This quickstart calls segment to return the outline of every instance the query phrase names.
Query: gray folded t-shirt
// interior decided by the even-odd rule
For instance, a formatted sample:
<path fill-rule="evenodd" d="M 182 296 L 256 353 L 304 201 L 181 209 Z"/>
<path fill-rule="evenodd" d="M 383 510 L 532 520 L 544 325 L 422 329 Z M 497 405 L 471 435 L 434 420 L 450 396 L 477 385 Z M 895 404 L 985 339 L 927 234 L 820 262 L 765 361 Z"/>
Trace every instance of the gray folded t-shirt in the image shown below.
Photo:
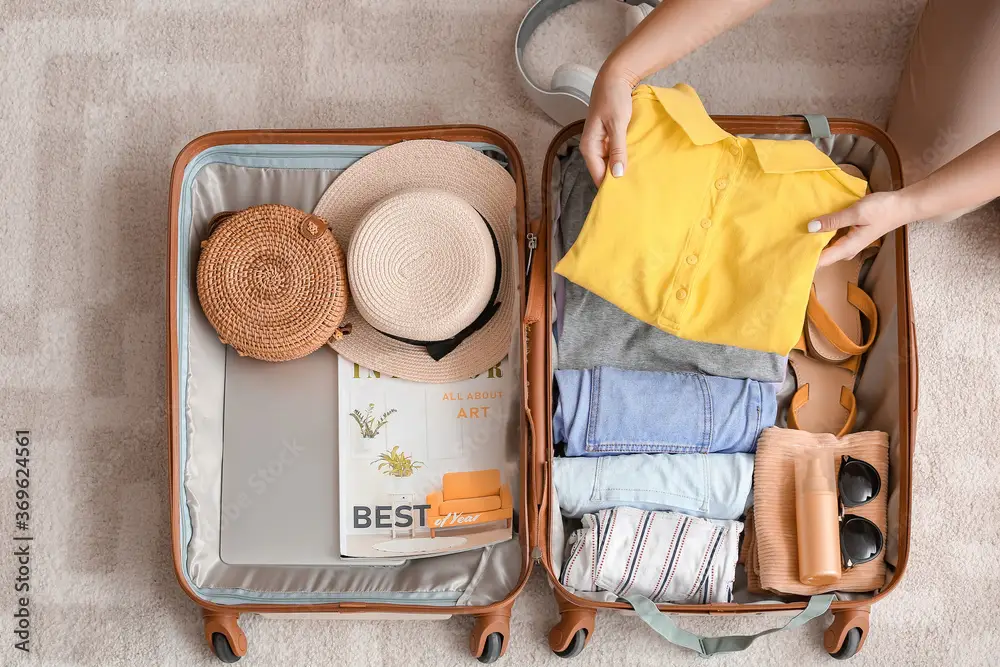
<path fill-rule="evenodd" d="M 631 370 L 697 372 L 711 375 L 752 379 L 764 382 L 783 382 L 788 358 L 779 355 L 741 348 L 687 340 L 677 337 L 645 323 L 584 288 L 558 276 L 559 280 L 565 281 L 565 294 L 557 344 L 557 366 L 561 369 L 586 369 L 598 366 L 612 366 Z M 579 151 L 574 148 L 567 157 L 562 159 L 561 212 L 559 223 L 561 247 L 568 250 L 580 234 L 597 191 Z"/>

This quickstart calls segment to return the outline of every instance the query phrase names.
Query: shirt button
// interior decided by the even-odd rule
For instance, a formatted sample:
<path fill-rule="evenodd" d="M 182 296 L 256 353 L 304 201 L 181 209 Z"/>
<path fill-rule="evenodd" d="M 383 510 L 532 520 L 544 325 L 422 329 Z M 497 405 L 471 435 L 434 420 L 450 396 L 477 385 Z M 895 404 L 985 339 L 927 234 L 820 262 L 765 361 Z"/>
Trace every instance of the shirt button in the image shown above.
<path fill-rule="evenodd" d="M 703 229 L 708 229 L 712 226 L 713 222 L 710 218 L 706 218 L 702 220 L 700 224 Z"/>
<path fill-rule="evenodd" d="M 715 187 L 719 190 L 724 190 L 728 184 L 728 180 L 724 178 L 719 178 L 715 183 Z"/>
<path fill-rule="evenodd" d="M 682 288 L 683 289 L 679 289 L 676 293 L 676 298 L 679 300 L 685 300 L 688 294 L 686 290 Z"/>
<path fill-rule="evenodd" d="M 695 255 L 689 255 L 686 259 L 686 260 L 689 265 L 693 265 L 697 264 L 699 258 Z"/>
<path fill-rule="evenodd" d="M 741 151 L 740 150 L 739 146 L 737 144 L 733 144 L 729 146 L 729 152 L 734 156 L 739 156 Z"/>

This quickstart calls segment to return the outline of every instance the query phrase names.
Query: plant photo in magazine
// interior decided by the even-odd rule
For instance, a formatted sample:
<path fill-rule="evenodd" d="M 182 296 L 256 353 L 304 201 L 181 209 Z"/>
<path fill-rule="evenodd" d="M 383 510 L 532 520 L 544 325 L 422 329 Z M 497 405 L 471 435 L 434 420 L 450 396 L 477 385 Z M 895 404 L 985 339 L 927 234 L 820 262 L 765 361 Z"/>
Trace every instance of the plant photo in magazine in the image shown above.
<path fill-rule="evenodd" d="M 516 441 L 518 416 L 514 384 L 506 361 L 469 380 L 440 384 L 412 382 L 378 373 L 341 358 L 338 363 L 341 536 L 340 548 L 342 556 L 372 558 L 420 557 L 473 549 L 512 538 L 514 511 L 512 485 L 517 483 Z"/>

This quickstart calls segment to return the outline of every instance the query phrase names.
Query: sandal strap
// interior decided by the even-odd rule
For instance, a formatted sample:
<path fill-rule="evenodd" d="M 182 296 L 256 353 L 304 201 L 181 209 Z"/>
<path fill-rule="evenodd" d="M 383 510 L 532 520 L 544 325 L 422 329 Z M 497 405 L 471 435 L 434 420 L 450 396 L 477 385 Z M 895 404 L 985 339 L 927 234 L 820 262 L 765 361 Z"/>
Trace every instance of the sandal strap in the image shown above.
<path fill-rule="evenodd" d="M 841 406 L 848 410 L 848 418 L 844 425 L 836 435 L 839 437 L 846 435 L 854 429 L 857 417 L 857 407 L 855 395 L 852 390 L 845 386 L 842 386 L 840 401 Z"/>
<path fill-rule="evenodd" d="M 878 254 L 878 252 L 881 248 L 883 241 L 881 237 L 876 239 L 863 249 L 859 255 L 862 261 L 864 261 Z"/>
<path fill-rule="evenodd" d="M 877 309 L 874 302 L 868 294 L 854 283 L 847 282 L 847 300 L 852 305 L 869 321 L 869 337 L 861 346 L 853 342 L 836 323 L 819 301 L 814 285 L 811 289 L 807 309 L 808 320 L 813 324 L 834 347 L 843 353 L 854 356 L 862 354 L 870 348 L 877 334 L 878 324 Z"/>
<path fill-rule="evenodd" d="M 856 375 L 860 367 L 861 355 L 856 355 L 851 357 L 850 357 L 842 362 L 836 364 L 836 365 L 849 371 Z"/>
<path fill-rule="evenodd" d="M 849 371 L 856 375 L 860 367 L 861 355 L 857 355 L 851 356 L 840 362 L 829 362 L 828 360 L 815 356 L 809 352 L 806 342 L 805 334 L 803 333 L 798 341 L 792 349 L 801 353 L 809 358 L 829 363 Z"/>
<path fill-rule="evenodd" d="M 809 401 L 809 384 L 802 384 L 792 396 L 787 416 L 787 426 L 791 429 L 801 430 L 797 418 L 797 412 Z"/>
<path fill-rule="evenodd" d="M 841 389 L 840 405 L 848 411 L 848 416 L 846 421 L 835 435 L 841 437 L 851 432 L 855 426 L 857 415 L 856 399 L 852 390 L 844 385 Z M 787 426 L 791 429 L 802 430 L 797 419 L 797 413 L 809 400 L 809 384 L 803 384 L 792 397 L 787 416 Z"/>

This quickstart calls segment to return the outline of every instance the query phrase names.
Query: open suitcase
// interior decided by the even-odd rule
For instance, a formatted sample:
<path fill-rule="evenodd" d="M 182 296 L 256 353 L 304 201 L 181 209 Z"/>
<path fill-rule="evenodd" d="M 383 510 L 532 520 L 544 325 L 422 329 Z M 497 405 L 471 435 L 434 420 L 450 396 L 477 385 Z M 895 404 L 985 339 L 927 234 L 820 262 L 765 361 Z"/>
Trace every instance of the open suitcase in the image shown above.
<path fill-rule="evenodd" d="M 177 157 L 172 171 L 169 209 L 168 320 L 168 402 L 172 547 L 175 573 L 184 592 L 203 609 L 206 640 L 219 658 L 232 663 L 247 652 L 247 639 L 238 624 L 239 615 L 350 614 L 354 617 L 444 617 L 461 613 L 476 617 L 470 640 L 471 654 L 490 663 L 507 651 L 513 602 L 528 580 L 533 562 L 543 564 L 551 579 L 562 618 L 549 635 L 550 647 L 562 656 L 576 655 L 593 634 L 596 609 L 627 609 L 625 604 L 587 599 L 562 588 L 554 574 L 551 505 L 551 262 L 546 241 L 552 232 L 553 211 L 550 189 L 553 164 L 561 147 L 581 133 L 581 122 L 566 127 L 554 140 L 545 158 L 541 221 L 526 222 L 527 187 L 520 155 L 510 139 L 491 129 L 476 126 L 314 131 L 235 131 L 212 133 L 192 141 Z M 343 566 L 334 567 L 230 566 L 220 557 L 223 386 L 225 350 L 197 304 L 194 275 L 200 241 L 207 237 L 209 220 L 215 213 L 263 203 L 282 203 L 309 210 L 338 172 L 362 156 L 384 145 L 421 137 L 464 142 L 501 162 L 516 181 L 520 275 L 531 279 L 518 285 L 523 326 L 512 332 L 512 370 L 520 375 L 524 412 L 520 414 L 519 483 L 516 493 L 515 538 L 482 558 L 477 551 L 413 561 L 397 567 Z M 871 355 L 880 355 L 879 376 L 863 376 L 858 396 L 864 419 L 892 435 L 891 506 L 897 520 L 890 524 L 889 548 L 895 555 L 895 572 L 877 596 L 834 602 L 835 622 L 827 632 L 826 649 L 836 653 L 847 640 L 856 652 L 868 632 L 868 608 L 896 585 L 905 566 L 909 542 L 910 472 L 916 404 L 916 363 L 907 275 L 905 230 L 899 230 L 882 247 L 876 299 L 887 322 Z M 817 139 L 819 146 L 853 157 L 864 170 L 882 169 L 889 187 L 900 187 L 899 158 L 883 132 L 859 122 L 832 120 L 833 139 Z M 810 138 L 807 122 L 793 118 L 725 117 L 716 119 L 729 132 Z M 661 610 L 679 613 L 726 614 L 797 611 L 806 608 L 805 601 L 689 606 L 661 605 Z"/>
<path fill-rule="evenodd" d="M 856 389 L 859 417 L 855 431 L 870 429 L 888 432 L 890 441 L 888 534 L 886 540 L 887 578 L 883 587 L 873 594 L 843 595 L 829 606 L 834 619 L 824 635 L 824 648 L 835 658 L 851 657 L 861 648 L 868 634 L 870 607 L 896 587 L 904 571 L 909 551 L 912 458 L 917 407 L 917 362 L 907 261 L 907 233 L 904 227 L 887 236 L 862 285 L 877 304 L 883 326 L 867 358 Z M 565 127 L 551 142 L 544 167 L 542 216 L 538 236 L 541 241 L 530 279 L 527 325 L 531 330 L 529 357 L 529 421 L 533 426 L 532 489 L 539 514 L 533 535 L 534 555 L 548 574 L 561 617 L 548 636 L 551 650 L 564 657 L 578 655 L 593 634 L 597 609 L 631 611 L 630 605 L 600 594 L 572 592 L 559 582 L 562 546 L 554 541 L 553 528 L 564 519 L 555 505 L 552 482 L 553 349 L 553 282 L 559 278 L 552 273 L 553 259 L 548 251 L 558 215 L 553 197 L 560 184 L 554 168 L 561 152 L 581 134 L 583 125 L 581 121 Z M 722 116 L 713 118 L 726 132 L 743 137 L 810 140 L 838 163 L 853 163 L 870 178 L 872 190 L 897 189 L 902 186 L 899 157 L 887 134 L 869 124 L 843 119 L 827 119 L 821 116 L 793 117 Z M 790 602 L 743 594 L 738 603 L 692 605 L 657 605 L 660 613 L 642 619 L 668 640 L 704 655 L 745 649 L 757 636 L 701 638 L 676 626 L 667 614 L 722 614 L 797 613 L 789 628 L 825 613 L 828 607 L 817 599 Z"/>
<path fill-rule="evenodd" d="M 524 171 L 518 152 L 508 138 L 488 128 L 469 126 L 454 127 L 319 131 L 234 131 L 209 134 L 193 141 L 181 151 L 171 172 L 168 317 L 169 416 L 172 544 L 175 573 L 184 591 L 203 609 L 205 637 L 220 660 L 234 662 L 247 652 L 247 639 L 237 623 L 240 614 L 350 614 L 356 616 L 419 615 L 424 618 L 462 614 L 475 616 L 470 646 L 472 654 L 489 663 L 506 652 L 513 600 L 526 583 L 533 562 L 529 556 L 527 465 L 519 465 L 519 482 L 513 488 L 515 538 L 483 549 L 409 561 L 394 567 L 346 564 L 327 567 L 308 565 L 231 565 L 224 561 L 220 537 L 222 516 L 222 440 L 226 351 L 198 304 L 194 275 L 201 241 L 207 238 L 210 218 L 216 213 L 264 203 L 279 203 L 310 211 L 334 177 L 357 159 L 383 146 L 408 139 L 428 138 L 463 142 L 491 157 L 507 169 L 517 186 L 516 223 L 517 239 L 526 240 Z M 515 281 L 521 304 L 511 325 L 510 371 L 523 377 L 525 347 L 519 334 L 524 312 L 524 280 Z M 528 461 L 529 440 L 520 398 L 508 418 L 519 436 L 518 461 Z M 524 277 L 526 254 L 520 253 L 518 276 Z M 334 356 L 329 348 L 313 354 Z"/>

